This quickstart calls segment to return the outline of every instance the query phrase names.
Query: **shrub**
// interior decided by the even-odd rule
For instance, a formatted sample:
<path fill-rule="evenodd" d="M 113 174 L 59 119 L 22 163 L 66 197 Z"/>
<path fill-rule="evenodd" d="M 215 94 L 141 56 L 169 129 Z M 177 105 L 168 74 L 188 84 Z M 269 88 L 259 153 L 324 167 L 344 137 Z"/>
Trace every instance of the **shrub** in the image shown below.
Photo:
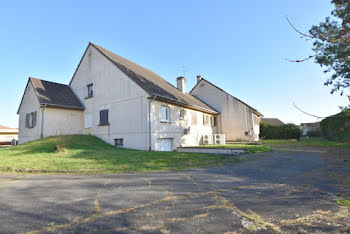
<path fill-rule="evenodd" d="M 293 124 L 288 124 L 277 126 L 261 122 L 260 129 L 260 137 L 263 139 L 296 139 L 300 140 L 301 134 L 300 128 Z"/>
<path fill-rule="evenodd" d="M 326 139 L 331 140 L 343 142 L 350 142 L 350 110 L 345 110 L 340 113 L 336 115 L 328 117 L 321 121 L 320 125 L 321 127 L 322 134 Z"/>
<path fill-rule="evenodd" d="M 310 137 L 321 137 L 322 135 L 321 129 L 314 129 L 316 130 L 312 130 L 308 131 L 306 135 Z"/>

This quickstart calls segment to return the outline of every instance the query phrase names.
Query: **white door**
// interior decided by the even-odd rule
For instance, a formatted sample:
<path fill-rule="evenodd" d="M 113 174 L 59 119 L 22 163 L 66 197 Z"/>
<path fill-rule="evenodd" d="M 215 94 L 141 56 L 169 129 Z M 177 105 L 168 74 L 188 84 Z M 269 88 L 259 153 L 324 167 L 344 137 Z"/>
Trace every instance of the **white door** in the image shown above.
<path fill-rule="evenodd" d="M 172 139 L 168 138 L 161 138 L 157 140 L 156 145 L 156 151 L 172 151 Z"/>

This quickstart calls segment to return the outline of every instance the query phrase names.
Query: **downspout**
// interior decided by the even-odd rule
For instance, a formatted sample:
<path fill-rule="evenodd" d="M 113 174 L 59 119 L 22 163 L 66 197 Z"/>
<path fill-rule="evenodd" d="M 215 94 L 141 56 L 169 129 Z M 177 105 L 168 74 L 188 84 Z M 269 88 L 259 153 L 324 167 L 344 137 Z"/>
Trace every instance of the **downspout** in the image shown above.
<path fill-rule="evenodd" d="M 151 105 L 154 100 L 156 99 L 156 95 L 154 95 L 152 99 L 149 102 L 149 108 L 148 113 L 149 117 L 148 115 L 149 121 L 149 151 L 153 150 L 152 149 L 152 132 L 151 117 L 151 109 L 152 105 Z"/>
<path fill-rule="evenodd" d="M 47 106 L 47 104 L 44 104 L 44 108 L 42 109 L 42 113 L 41 128 L 41 133 L 40 138 L 43 138 L 44 126 L 44 112 Z"/>
<path fill-rule="evenodd" d="M 246 130 L 248 133 L 248 121 L 247 110 L 247 106 L 245 106 L 245 112 L 246 126 Z"/>

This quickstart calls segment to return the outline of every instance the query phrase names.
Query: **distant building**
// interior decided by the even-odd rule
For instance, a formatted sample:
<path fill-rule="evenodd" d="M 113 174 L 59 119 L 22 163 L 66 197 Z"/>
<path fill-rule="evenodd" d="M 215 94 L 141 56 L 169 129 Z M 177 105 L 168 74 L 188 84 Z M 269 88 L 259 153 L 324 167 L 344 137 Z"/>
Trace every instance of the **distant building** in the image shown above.
<path fill-rule="evenodd" d="M 308 132 L 318 130 L 320 129 L 320 122 L 316 122 L 314 123 L 301 123 L 300 125 L 300 129 L 302 133 L 302 135 L 307 135 Z"/>
<path fill-rule="evenodd" d="M 278 126 L 285 125 L 285 123 L 280 120 L 276 118 L 262 118 L 261 121 L 271 125 Z"/>
<path fill-rule="evenodd" d="M 0 145 L 11 145 L 11 143 L 13 139 L 17 141 L 18 141 L 18 129 L 16 128 L 11 128 L 4 126 L 0 125 Z"/>

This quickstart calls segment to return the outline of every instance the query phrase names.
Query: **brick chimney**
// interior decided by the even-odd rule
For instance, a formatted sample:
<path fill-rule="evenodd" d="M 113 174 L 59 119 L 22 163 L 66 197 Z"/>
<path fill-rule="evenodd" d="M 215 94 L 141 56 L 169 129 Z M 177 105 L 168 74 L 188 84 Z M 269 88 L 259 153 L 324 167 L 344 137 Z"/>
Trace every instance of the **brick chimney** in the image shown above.
<path fill-rule="evenodd" d="M 177 90 L 178 88 L 181 92 L 185 93 L 185 83 L 186 81 L 184 77 L 182 76 L 181 76 L 177 78 Z"/>
<path fill-rule="evenodd" d="M 197 83 L 199 83 L 202 78 L 201 75 L 197 75 Z"/>

